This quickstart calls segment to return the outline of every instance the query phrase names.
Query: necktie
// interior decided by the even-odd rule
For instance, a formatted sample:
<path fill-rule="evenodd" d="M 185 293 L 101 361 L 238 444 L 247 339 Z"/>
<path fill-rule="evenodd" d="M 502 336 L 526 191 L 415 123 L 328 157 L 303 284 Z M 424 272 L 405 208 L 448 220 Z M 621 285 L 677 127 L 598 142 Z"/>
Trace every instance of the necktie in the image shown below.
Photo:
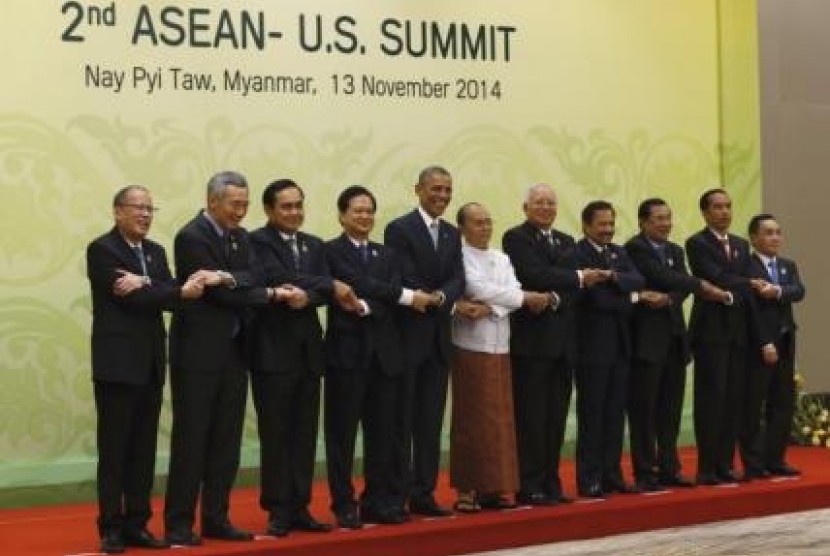
<path fill-rule="evenodd" d="M 225 258 L 225 262 L 229 265 L 231 257 L 233 240 L 231 234 L 226 231 L 222 237 L 223 241 L 223 250 Z"/>
<path fill-rule="evenodd" d="M 140 245 L 133 245 L 132 249 L 140 262 L 143 276 L 148 276 L 148 271 L 145 258 L 143 252 L 142 246 Z"/>
<path fill-rule="evenodd" d="M 297 242 L 296 236 L 292 235 L 287 240 L 292 253 L 293 262 L 295 271 L 299 271 L 300 265 L 300 254 Z"/>
<path fill-rule="evenodd" d="M 771 281 L 774 284 L 779 284 L 779 276 L 776 259 L 769 259 L 768 266 L 768 270 Z"/>
<path fill-rule="evenodd" d="M 731 260 L 731 252 L 730 245 L 728 237 L 723 237 L 725 238 L 719 238 L 720 241 L 722 245 L 726 259 L 729 261 Z"/>
<path fill-rule="evenodd" d="M 433 241 L 434 247 L 437 251 L 438 248 L 439 234 L 439 226 L 440 224 L 437 218 L 430 223 L 429 227 L 429 231 Z"/>
<path fill-rule="evenodd" d="M 655 245 L 655 249 L 662 264 L 665 265 L 667 264 L 666 247 L 663 243 Z"/>
<path fill-rule="evenodd" d="M 361 261 L 365 265 L 369 261 L 368 245 L 365 243 L 359 243 L 358 249 Z"/>
<path fill-rule="evenodd" d="M 600 254 L 605 265 L 607 269 L 612 269 L 612 259 L 610 249 L 607 244 L 601 247 Z"/>
<path fill-rule="evenodd" d="M 551 232 L 548 229 L 547 231 L 543 231 L 543 236 L 549 246 L 553 248 L 554 244 Z"/>

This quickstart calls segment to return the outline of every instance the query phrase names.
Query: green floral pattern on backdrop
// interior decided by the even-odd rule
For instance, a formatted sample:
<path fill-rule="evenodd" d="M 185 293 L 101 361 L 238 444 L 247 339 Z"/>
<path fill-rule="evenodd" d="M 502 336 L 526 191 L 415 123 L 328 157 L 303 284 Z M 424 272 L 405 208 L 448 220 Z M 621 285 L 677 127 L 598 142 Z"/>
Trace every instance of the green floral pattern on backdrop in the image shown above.
<path fill-rule="evenodd" d="M 335 196 L 346 184 L 363 183 L 374 189 L 380 203 L 377 237 L 386 221 L 413 207 L 412 184 L 421 165 L 435 161 L 447 166 L 456 177 L 455 207 L 471 199 L 488 204 L 497 222 L 496 236 L 522 219 L 521 200 L 527 185 L 541 181 L 552 183 L 560 192 L 560 227 L 578 235 L 578 214 L 585 201 L 605 197 L 619 207 L 618 240 L 636 231 L 636 204 L 647 196 L 662 195 L 675 206 L 675 237 L 680 240 L 701 226 L 696 204 L 700 192 L 724 179 L 738 206 L 758 204 L 758 156 L 753 146 L 735 145 L 722 149 L 706 140 L 679 135 L 655 135 L 644 129 L 633 129 L 620 138 L 601 129 L 577 130 L 538 126 L 521 133 L 491 125 L 468 127 L 437 144 L 380 141 L 369 129 L 335 129 L 315 138 L 298 129 L 266 123 L 247 128 L 227 118 L 213 118 L 196 131 L 172 119 L 140 123 L 89 115 L 74 118 L 62 129 L 39 119 L 0 114 L 0 191 L 7 200 L 0 224 L 4 239 L 0 251 L 4 271 L 0 277 L 0 377 L 0 487 L 90 479 L 94 474 L 94 416 L 88 364 L 89 301 L 83 256 L 86 242 L 112 226 L 109 204 L 116 188 L 131 181 L 149 185 L 160 208 L 151 236 L 169 247 L 176 230 L 202 206 L 204 180 L 219 168 L 238 168 L 250 176 L 253 204 L 246 224 L 253 229 L 263 222 L 257 199 L 264 183 L 275 177 L 294 176 L 308 188 L 307 229 L 326 238 L 339 232 L 334 209 Z M 254 418 L 250 413 L 245 430 L 244 464 L 256 465 L 258 451 Z M 159 443 L 159 471 L 166 469 L 170 412 L 166 403 Z"/>

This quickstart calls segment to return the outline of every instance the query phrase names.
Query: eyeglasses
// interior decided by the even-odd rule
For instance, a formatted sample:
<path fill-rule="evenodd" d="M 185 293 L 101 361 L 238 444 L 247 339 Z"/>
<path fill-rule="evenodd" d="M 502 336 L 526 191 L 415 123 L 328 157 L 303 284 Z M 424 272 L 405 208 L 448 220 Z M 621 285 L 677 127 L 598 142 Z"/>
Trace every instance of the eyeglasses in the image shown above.
<path fill-rule="evenodd" d="M 139 212 L 144 212 L 152 214 L 158 212 L 159 208 L 151 205 L 138 204 L 132 203 L 121 203 L 120 206 L 133 208 Z"/>

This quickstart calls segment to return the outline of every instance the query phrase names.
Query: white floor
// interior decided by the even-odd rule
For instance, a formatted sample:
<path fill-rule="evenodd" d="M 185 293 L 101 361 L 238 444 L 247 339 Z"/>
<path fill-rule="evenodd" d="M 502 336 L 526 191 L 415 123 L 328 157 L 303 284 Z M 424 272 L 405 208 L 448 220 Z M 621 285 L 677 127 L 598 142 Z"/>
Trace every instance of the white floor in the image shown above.
<path fill-rule="evenodd" d="M 830 556 L 830 509 L 821 510 L 715 523 L 608 537 L 600 539 L 559 543 L 475 554 L 475 556 L 814 556 Z"/>

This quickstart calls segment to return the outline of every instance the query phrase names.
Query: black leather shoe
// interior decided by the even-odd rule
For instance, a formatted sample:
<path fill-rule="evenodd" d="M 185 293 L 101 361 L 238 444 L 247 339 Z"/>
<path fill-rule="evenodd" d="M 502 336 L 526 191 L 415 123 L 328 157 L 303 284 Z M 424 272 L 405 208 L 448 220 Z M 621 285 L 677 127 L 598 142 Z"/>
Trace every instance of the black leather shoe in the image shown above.
<path fill-rule="evenodd" d="M 517 494 L 516 499 L 519 504 L 527 506 L 554 506 L 559 504 L 559 500 L 543 492 L 521 492 Z"/>
<path fill-rule="evenodd" d="M 338 527 L 345 529 L 349 529 L 354 530 L 361 529 L 363 525 L 359 518 L 355 507 L 348 507 L 334 513 L 335 515 Z"/>
<path fill-rule="evenodd" d="M 661 475 L 658 479 L 659 484 L 666 487 L 673 487 L 690 488 L 695 486 L 695 483 L 679 474 L 673 475 Z"/>
<path fill-rule="evenodd" d="M 323 523 L 316 520 L 307 510 L 303 509 L 296 512 L 290 522 L 291 529 L 310 532 L 328 532 L 333 529 L 332 525 L 327 523 Z"/>
<path fill-rule="evenodd" d="M 730 470 L 725 471 L 721 471 L 716 473 L 716 475 L 721 484 L 736 484 L 742 481 L 734 471 Z"/>
<path fill-rule="evenodd" d="M 651 477 L 639 479 L 636 482 L 636 487 L 639 492 L 643 493 L 647 493 L 662 492 L 666 491 L 666 487 L 659 483 L 655 478 Z"/>
<path fill-rule="evenodd" d="M 282 515 L 271 512 L 269 516 L 266 534 L 277 537 L 284 537 L 288 535 L 290 528 L 289 520 Z"/>
<path fill-rule="evenodd" d="M 770 472 L 765 469 L 761 468 L 750 468 L 745 470 L 743 477 L 744 480 L 747 481 L 759 479 L 766 479 L 771 476 Z"/>
<path fill-rule="evenodd" d="M 605 494 L 601 485 L 598 481 L 584 486 L 578 489 L 578 493 L 581 497 L 588 498 L 604 498 Z"/>
<path fill-rule="evenodd" d="M 488 495 L 479 495 L 479 505 L 481 509 L 496 510 L 514 509 L 519 505 L 504 496 L 496 494 L 492 494 Z"/>
<path fill-rule="evenodd" d="M 378 508 L 367 506 L 362 506 L 360 510 L 360 518 L 362 522 L 367 523 L 385 524 L 392 525 L 402 524 L 408 521 L 408 518 L 402 509 L 393 507 Z"/>
<path fill-rule="evenodd" d="M 165 534 L 165 542 L 172 546 L 174 545 L 181 546 L 200 546 L 202 543 L 201 538 L 195 533 L 191 531 L 172 531 Z"/>
<path fill-rule="evenodd" d="M 607 479 L 602 482 L 602 490 L 607 493 L 634 494 L 640 491 L 634 486 L 626 483 L 623 479 L 614 479 Z"/>
<path fill-rule="evenodd" d="M 430 517 L 447 517 L 452 515 L 452 511 L 441 508 L 431 496 L 427 498 L 410 500 L 409 505 L 409 509 L 410 513 Z"/>
<path fill-rule="evenodd" d="M 779 466 L 770 467 L 766 470 L 773 476 L 786 477 L 793 477 L 801 475 L 801 471 L 785 463 Z"/>
<path fill-rule="evenodd" d="M 169 543 L 156 537 L 146 529 L 141 529 L 143 530 L 133 531 L 125 530 L 123 536 L 125 546 L 155 549 L 165 549 L 170 547 Z"/>
<path fill-rule="evenodd" d="M 202 530 L 203 537 L 219 540 L 234 541 L 254 541 L 254 536 L 252 533 L 233 526 L 229 521 L 225 523 L 212 525 L 203 525 Z"/>
<path fill-rule="evenodd" d="M 707 486 L 713 486 L 720 485 L 721 481 L 716 474 L 710 473 L 699 473 L 696 480 L 698 485 Z"/>
<path fill-rule="evenodd" d="M 125 552 L 125 542 L 121 533 L 117 531 L 106 531 L 101 538 L 100 551 L 107 554 L 120 554 Z"/>

